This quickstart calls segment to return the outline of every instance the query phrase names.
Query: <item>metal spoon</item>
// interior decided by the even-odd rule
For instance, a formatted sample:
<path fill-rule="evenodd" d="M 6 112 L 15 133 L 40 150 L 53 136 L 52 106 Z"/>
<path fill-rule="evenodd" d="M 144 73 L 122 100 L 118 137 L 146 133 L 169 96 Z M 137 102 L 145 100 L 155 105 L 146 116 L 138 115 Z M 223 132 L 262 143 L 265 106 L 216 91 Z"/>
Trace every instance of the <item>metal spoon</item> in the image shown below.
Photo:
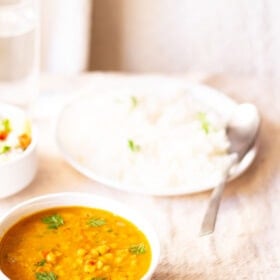
<path fill-rule="evenodd" d="M 216 219 L 223 191 L 228 178 L 229 178 L 231 169 L 233 166 L 241 161 L 249 150 L 253 147 L 256 141 L 259 129 L 260 123 L 260 118 L 257 110 L 255 106 L 251 104 L 242 104 L 238 106 L 228 124 L 227 129 L 227 134 L 230 144 L 229 153 L 236 153 L 236 158 L 234 162 L 228 167 L 224 174 L 223 178 L 219 184 L 215 187 L 211 195 L 210 201 L 203 220 L 200 232 L 201 236 L 209 234 L 213 232 L 215 228 Z"/>

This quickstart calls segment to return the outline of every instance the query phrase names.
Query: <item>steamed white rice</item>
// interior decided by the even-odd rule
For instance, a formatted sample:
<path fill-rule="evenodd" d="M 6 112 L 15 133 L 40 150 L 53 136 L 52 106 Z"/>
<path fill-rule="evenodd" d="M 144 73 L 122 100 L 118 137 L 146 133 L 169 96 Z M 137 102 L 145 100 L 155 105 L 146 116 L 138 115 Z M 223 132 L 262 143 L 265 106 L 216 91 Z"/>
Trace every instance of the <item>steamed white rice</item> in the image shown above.
<path fill-rule="evenodd" d="M 195 187 L 201 188 L 217 184 L 220 180 L 224 171 L 233 159 L 233 155 L 228 155 L 229 142 L 225 133 L 226 121 L 212 109 L 185 92 L 161 93 L 146 93 L 117 92 L 98 96 L 92 95 L 78 101 L 69 111 L 67 123 L 64 128 L 64 148 L 84 166 L 100 177 L 122 184 L 132 189 L 152 189 L 175 188 L 193 189 Z"/>

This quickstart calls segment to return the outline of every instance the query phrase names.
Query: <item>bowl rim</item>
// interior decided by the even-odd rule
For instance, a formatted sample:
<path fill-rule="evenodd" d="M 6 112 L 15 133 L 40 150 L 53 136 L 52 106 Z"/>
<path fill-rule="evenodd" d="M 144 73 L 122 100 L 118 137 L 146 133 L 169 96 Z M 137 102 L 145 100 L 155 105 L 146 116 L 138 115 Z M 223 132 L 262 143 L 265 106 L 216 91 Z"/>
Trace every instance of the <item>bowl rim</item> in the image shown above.
<path fill-rule="evenodd" d="M 0 162 L 0 169 L 4 167 L 6 167 L 19 161 L 26 157 L 31 153 L 32 153 L 36 146 L 37 146 L 38 136 L 37 129 L 35 125 L 33 124 L 31 124 L 32 129 L 31 130 L 31 142 L 27 148 L 21 153 L 11 158 L 6 161 L 2 162 Z M 27 120 L 29 120 L 28 115 L 24 110 L 19 107 L 10 104 L 2 103 L 1 101 L 0 106 L 0 111 L 2 107 L 3 108 L 7 108 L 7 110 L 17 113 L 21 114 L 22 116 L 26 117 Z"/>
<path fill-rule="evenodd" d="M 10 217 L 15 213 L 22 208 L 26 208 L 29 206 L 35 205 L 39 202 L 43 202 L 44 200 L 61 198 L 72 197 L 76 199 L 79 198 L 87 198 L 91 197 L 95 200 L 100 200 L 102 204 L 106 202 L 120 207 L 129 211 L 129 215 L 135 216 L 135 221 L 131 218 L 129 218 L 122 214 L 116 213 L 119 216 L 124 218 L 130 222 L 140 230 L 144 234 L 148 241 L 151 249 L 151 261 L 147 271 L 142 277 L 141 280 L 147 280 L 151 278 L 155 271 L 159 263 L 161 250 L 160 247 L 160 243 L 158 235 L 152 224 L 138 211 L 134 208 L 130 209 L 128 205 L 115 199 L 106 197 L 107 196 L 95 195 L 94 193 L 86 192 L 59 192 L 53 193 L 45 194 L 33 197 L 29 199 L 23 201 L 14 206 L 0 216 L 0 229 L 2 226 L 3 222 L 8 221 Z M 14 222 L 8 227 L 4 230 L 0 237 L 0 241 L 10 228 L 22 219 L 26 215 L 18 213 Z M 114 213 L 114 210 L 109 210 L 109 208 L 98 206 L 95 207 L 93 201 L 93 206 L 83 205 L 82 199 L 81 202 L 73 202 L 73 206 L 82 206 L 86 207 L 91 208 L 103 209 L 112 213 Z M 60 207 L 59 204 L 55 206 L 52 205 L 41 208 L 43 209 L 33 211 L 26 216 L 31 215 L 35 213 L 56 207 Z M 139 226 L 139 220 L 143 222 L 148 229 L 149 233 L 144 232 L 147 231 Z M 71 208 L 71 204 L 67 204 L 67 206 L 62 204 L 61 207 L 65 207 L 70 206 Z M 3 273 L 0 268 L 0 280 Z M 8 279 L 6 275 L 3 275 Z"/>

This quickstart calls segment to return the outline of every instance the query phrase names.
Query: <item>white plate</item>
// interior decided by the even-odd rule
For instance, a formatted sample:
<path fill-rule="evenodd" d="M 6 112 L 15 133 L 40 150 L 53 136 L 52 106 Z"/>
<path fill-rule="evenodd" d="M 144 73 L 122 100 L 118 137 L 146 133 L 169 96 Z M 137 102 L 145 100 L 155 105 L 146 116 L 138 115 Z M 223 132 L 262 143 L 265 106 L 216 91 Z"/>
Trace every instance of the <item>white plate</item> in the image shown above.
<path fill-rule="evenodd" d="M 68 105 L 66 105 L 59 115 L 57 123 L 56 134 L 56 138 L 58 146 L 65 160 L 77 170 L 81 173 L 90 178 L 109 187 L 125 191 L 160 196 L 169 196 L 189 194 L 213 189 L 214 185 L 205 186 L 201 187 L 201 186 L 169 188 L 164 188 L 160 189 L 156 188 L 144 188 L 140 189 L 132 188 L 121 183 L 101 176 L 84 163 L 79 160 L 78 156 L 66 148 L 65 141 L 70 141 L 66 137 L 63 128 L 70 125 L 70 116 L 76 115 L 78 119 L 83 112 L 78 108 L 77 104 L 85 98 L 88 98 L 88 94 L 106 94 L 106 91 L 111 91 L 113 89 L 104 84 L 104 88 L 100 88 L 98 92 L 94 90 L 90 90 L 81 95 L 76 99 L 72 100 Z M 238 105 L 235 101 L 218 91 L 205 85 L 193 84 L 188 83 L 180 79 L 153 76 L 148 78 L 138 77 L 132 77 L 124 83 L 117 83 L 117 90 L 132 91 L 135 89 L 145 92 L 145 90 L 151 92 L 151 90 L 160 91 L 172 91 L 185 90 L 199 100 L 213 108 L 227 120 L 233 111 Z M 231 180 L 241 175 L 252 163 L 257 153 L 257 144 L 247 153 L 242 162 L 232 168 L 230 179 Z M 77 149 L 83 149 L 83 146 L 77 146 Z M 73 133 L 75 133 L 75 128 L 73 128 Z M 84 135 L 80 135 L 81 139 Z"/>

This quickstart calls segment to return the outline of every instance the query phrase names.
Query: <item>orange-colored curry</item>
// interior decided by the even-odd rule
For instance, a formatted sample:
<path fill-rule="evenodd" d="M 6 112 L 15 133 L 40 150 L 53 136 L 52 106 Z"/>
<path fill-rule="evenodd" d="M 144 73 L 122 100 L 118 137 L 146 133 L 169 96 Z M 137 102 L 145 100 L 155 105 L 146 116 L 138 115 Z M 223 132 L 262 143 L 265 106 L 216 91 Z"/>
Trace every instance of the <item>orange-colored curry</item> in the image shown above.
<path fill-rule="evenodd" d="M 3 237 L 0 244 L 0 269 L 12 280 L 130 280 L 138 280 L 146 273 L 151 261 L 151 250 L 148 242 L 144 234 L 131 223 L 123 218 L 104 210 L 80 207 L 65 207 L 52 209 L 34 214 L 23 219 L 11 228 Z"/>

